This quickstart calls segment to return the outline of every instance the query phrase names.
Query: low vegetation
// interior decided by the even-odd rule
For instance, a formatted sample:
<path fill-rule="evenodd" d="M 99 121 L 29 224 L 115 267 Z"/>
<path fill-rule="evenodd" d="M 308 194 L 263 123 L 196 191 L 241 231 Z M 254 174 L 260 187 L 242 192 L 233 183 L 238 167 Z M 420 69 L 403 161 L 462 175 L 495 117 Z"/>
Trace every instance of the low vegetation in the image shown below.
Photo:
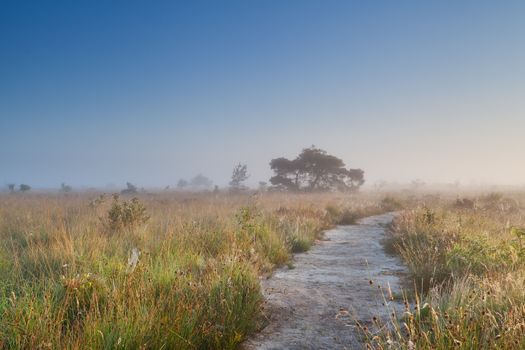
<path fill-rule="evenodd" d="M 413 349 L 525 349 L 525 221 L 524 210 L 519 200 L 498 194 L 490 194 L 473 198 L 464 198 L 453 201 L 431 201 L 414 209 L 404 211 L 394 222 L 387 247 L 400 255 L 408 267 L 414 286 L 407 288 L 416 292 L 405 296 L 405 311 L 403 315 L 393 314 L 394 327 L 380 335 L 367 333 L 370 347 L 380 349 L 394 348 Z"/>
<path fill-rule="evenodd" d="M 512 349 L 525 348 L 525 273 L 525 220 L 522 198 L 495 194 L 457 199 L 423 195 L 419 198 L 353 194 L 307 193 L 178 193 L 116 195 L 73 193 L 42 194 L 36 193 L 2 195 L 0 203 L 0 348 L 129 348 L 234 349 L 259 326 L 262 302 L 259 278 L 272 272 L 275 267 L 289 264 L 292 254 L 308 250 L 324 229 L 337 224 L 352 224 L 360 217 L 390 211 L 400 211 L 390 230 L 386 248 L 399 255 L 409 268 L 410 277 L 404 296 L 390 295 L 385 299 L 401 299 L 406 305 L 402 314 L 392 308 L 392 320 L 372 320 L 379 324 L 393 321 L 393 327 L 383 327 L 383 332 L 373 333 L 365 327 L 369 347 L 377 349 Z"/>
<path fill-rule="evenodd" d="M 232 349 L 257 328 L 262 302 L 258 277 L 272 271 L 275 267 L 288 263 L 292 253 L 307 250 L 323 229 L 342 221 L 382 210 L 379 200 L 347 195 L 325 194 L 287 194 L 272 193 L 249 195 L 180 193 L 136 194 L 139 198 L 77 193 L 4 195 L 0 199 L 0 348 L 42 349 L 77 348 Z"/>

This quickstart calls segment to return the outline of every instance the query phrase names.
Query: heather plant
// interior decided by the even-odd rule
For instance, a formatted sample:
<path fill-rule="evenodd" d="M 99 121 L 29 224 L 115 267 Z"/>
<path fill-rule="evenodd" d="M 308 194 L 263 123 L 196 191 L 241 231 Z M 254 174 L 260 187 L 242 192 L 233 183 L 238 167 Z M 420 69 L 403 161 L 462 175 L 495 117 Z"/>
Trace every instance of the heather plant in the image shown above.
<path fill-rule="evenodd" d="M 149 219 L 145 206 L 141 203 L 139 199 L 135 197 L 128 201 L 120 200 L 118 195 L 115 194 L 113 198 L 113 202 L 111 207 L 108 212 L 107 219 L 107 225 L 112 232 L 118 232 L 127 229 L 132 229 L 146 223 Z"/>

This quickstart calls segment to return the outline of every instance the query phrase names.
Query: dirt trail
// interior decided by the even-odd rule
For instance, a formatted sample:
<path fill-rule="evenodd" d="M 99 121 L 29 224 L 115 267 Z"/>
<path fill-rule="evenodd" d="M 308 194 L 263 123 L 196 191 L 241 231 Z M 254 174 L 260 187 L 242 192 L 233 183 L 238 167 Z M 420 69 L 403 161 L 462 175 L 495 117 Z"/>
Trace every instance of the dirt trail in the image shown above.
<path fill-rule="evenodd" d="M 326 232 L 323 239 L 309 251 L 295 256 L 293 269 L 284 268 L 279 270 L 270 278 L 262 282 L 266 303 L 265 308 L 270 318 L 267 327 L 243 344 L 245 349 L 360 349 L 364 347 L 360 340 L 359 332 L 355 325 L 356 320 L 370 327 L 374 315 L 388 320 L 388 308 L 383 305 L 382 289 L 385 293 L 389 285 L 394 292 L 400 293 L 399 277 L 405 273 L 405 269 L 398 258 L 386 254 L 381 244 L 385 231 L 385 227 L 393 218 L 393 214 L 384 214 L 363 219 L 356 225 L 338 227 Z M 402 305 L 390 303 L 389 307 L 402 308 Z"/>

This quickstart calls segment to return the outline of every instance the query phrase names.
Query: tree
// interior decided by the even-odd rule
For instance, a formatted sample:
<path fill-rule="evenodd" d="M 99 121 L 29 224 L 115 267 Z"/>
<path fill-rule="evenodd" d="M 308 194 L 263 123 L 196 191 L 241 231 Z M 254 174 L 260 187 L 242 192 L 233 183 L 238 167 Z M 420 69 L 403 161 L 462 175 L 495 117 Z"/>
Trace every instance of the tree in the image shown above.
<path fill-rule="evenodd" d="M 208 190 L 212 188 L 213 188 L 213 184 L 212 180 L 201 174 L 197 174 L 194 178 L 191 179 L 190 184 L 193 189 L 200 190 Z"/>
<path fill-rule="evenodd" d="M 231 180 L 229 183 L 230 187 L 234 190 L 242 190 L 246 188 L 246 186 L 242 183 L 245 181 L 250 177 L 247 173 L 247 165 L 245 164 L 238 163 L 234 168 L 232 173 Z"/>
<path fill-rule="evenodd" d="M 187 187 L 188 185 L 188 181 L 184 179 L 180 179 L 177 184 L 177 186 L 179 189 L 183 189 Z"/>
<path fill-rule="evenodd" d="M 127 188 L 121 191 L 121 194 L 125 195 L 128 194 L 134 194 L 138 193 L 137 187 L 131 183 L 129 182 L 126 183 Z"/>
<path fill-rule="evenodd" d="M 270 162 L 270 166 L 275 174 L 270 180 L 271 184 L 278 188 L 293 191 L 326 191 L 330 190 L 351 191 L 356 191 L 364 182 L 364 172 L 360 169 L 346 169 L 343 161 L 321 149 L 313 147 L 303 149 L 297 158 L 290 160 L 282 157 L 274 159 Z"/>
<path fill-rule="evenodd" d="M 22 192 L 26 192 L 30 190 L 31 190 L 31 186 L 30 186 L 26 184 L 22 184 L 19 186 L 19 190 Z"/>
<path fill-rule="evenodd" d="M 72 187 L 68 185 L 67 185 L 64 183 L 62 183 L 61 186 L 61 191 L 65 193 L 71 192 L 72 191 Z"/>
<path fill-rule="evenodd" d="M 11 193 L 15 191 L 15 184 L 8 184 L 7 186 L 9 190 L 10 193 L 11 191 Z"/>

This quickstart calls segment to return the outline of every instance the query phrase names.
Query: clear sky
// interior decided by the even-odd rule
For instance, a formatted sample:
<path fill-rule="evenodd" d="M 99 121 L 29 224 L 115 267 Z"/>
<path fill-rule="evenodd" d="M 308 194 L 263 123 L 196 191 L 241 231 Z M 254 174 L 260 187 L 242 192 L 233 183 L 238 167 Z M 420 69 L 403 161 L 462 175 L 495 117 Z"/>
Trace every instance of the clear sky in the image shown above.
<path fill-rule="evenodd" d="M 279 156 L 294 157 L 301 149 L 313 144 L 343 159 L 348 166 L 363 168 L 369 184 L 380 179 L 405 182 L 418 177 L 428 182 L 495 182 L 509 184 L 525 184 L 525 1 L 307 1 L 266 0 L 216 1 L 12 1 L 0 1 L 0 183 L 28 183 L 38 187 L 55 187 L 64 181 L 75 186 L 102 186 L 111 183 L 121 186 L 128 180 L 140 186 L 164 186 L 203 172 L 220 185 L 227 184 L 234 162 L 247 162 L 253 184 L 270 176 L 268 161 Z"/>

